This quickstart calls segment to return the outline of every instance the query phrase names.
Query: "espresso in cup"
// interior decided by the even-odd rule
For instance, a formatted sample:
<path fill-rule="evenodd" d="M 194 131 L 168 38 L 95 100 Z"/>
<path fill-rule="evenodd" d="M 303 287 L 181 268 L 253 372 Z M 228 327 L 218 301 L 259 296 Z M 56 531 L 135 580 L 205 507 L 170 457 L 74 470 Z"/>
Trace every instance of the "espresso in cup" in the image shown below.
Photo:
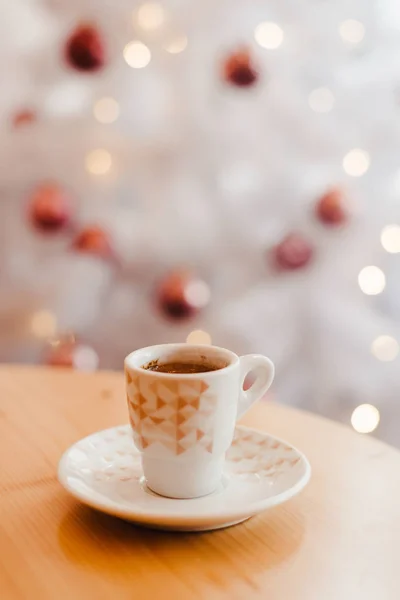
<path fill-rule="evenodd" d="M 177 361 L 161 363 L 157 360 L 142 366 L 143 369 L 162 373 L 181 374 L 185 374 L 204 373 L 218 370 L 225 367 L 227 364 L 219 365 L 213 364 L 209 362 L 181 362 Z"/>

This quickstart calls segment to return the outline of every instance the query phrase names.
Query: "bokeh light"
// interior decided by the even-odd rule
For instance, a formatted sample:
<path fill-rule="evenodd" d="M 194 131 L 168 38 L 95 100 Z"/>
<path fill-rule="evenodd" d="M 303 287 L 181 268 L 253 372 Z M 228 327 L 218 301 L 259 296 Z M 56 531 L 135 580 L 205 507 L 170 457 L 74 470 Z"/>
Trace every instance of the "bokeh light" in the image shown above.
<path fill-rule="evenodd" d="M 197 308 L 202 308 L 207 305 L 210 299 L 211 294 L 209 286 L 203 281 L 199 279 L 194 279 L 187 284 L 184 291 L 184 296 L 187 302 Z"/>
<path fill-rule="evenodd" d="M 370 404 L 362 404 L 355 409 L 352 414 L 351 419 L 351 423 L 353 427 L 357 432 L 362 433 L 369 433 L 375 430 L 379 424 L 380 418 L 380 414 L 378 409 L 374 406 Z"/>
<path fill-rule="evenodd" d="M 282 43 L 284 38 L 284 34 L 282 28 L 274 22 L 262 22 L 255 27 L 254 35 L 255 39 L 258 44 L 263 48 L 268 49 L 275 49 L 279 47 Z"/>
<path fill-rule="evenodd" d="M 365 294 L 370 295 L 376 295 L 380 293 L 384 290 L 386 284 L 386 280 L 385 275 L 382 270 L 378 267 L 374 266 L 365 266 L 360 272 L 358 276 L 358 282 L 361 289 Z"/>
<path fill-rule="evenodd" d="M 107 124 L 115 122 L 118 118 L 120 111 L 118 102 L 114 98 L 110 97 L 105 97 L 98 100 L 95 104 L 93 108 L 93 112 L 95 117 L 98 121 L 102 123 Z"/>
<path fill-rule="evenodd" d="M 356 148 L 347 153 L 343 159 L 343 167 L 346 173 L 351 176 L 355 177 L 359 177 L 365 174 L 369 168 L 370 164 L 370 158 L 369 154 L 365 151 L 361 149 Z"/>
<path fill-rule="evenodd" d="M 349 19 L 342 22 L 339 27 L 339 33 L 341 37 L 344 41 L 353 45 L 359 44 L 363 39 L 365 35 L 365 28 L 362 22 L 354 19 Z"/>
<path fill-rule="evenodd" d="M 95 149 L 87 154 L 85 161 L 86 168 L 89 173 L 96 175 L 102 175 L 107 173 L 110 169 L 112 165 L 112 159 L 111 155 L 107 150 L 103 149 Z"/>
<path fill-rule="evenodd" d="M 184 35 L 181 35 L 174 38 L 173 38 L 164 46 L 165 50 L 171 54 L 177 54 L 182 52 L 187 46 L 188 42 L 188 38 Z"/>
<path fill-rule="evenodd" d="M 187 337 L 186 342 L 190 344 L 194 344 L 211 345 L 212 341 L 210 334 L 205 331 L 201 330 L 193 330 Z"/>
<path fill-rule="evenodd" d="M 381 233 L 381 243 L 383 247 L 387 252 L 392 253 L 400 253 L 400 226 L 395 224 L 389 225 L 384 228 Z"/>
<path fill-rule="evenodd" d="M 125 46 L 123 54 L 125 60 L 129 66 L 136 69 L 140 69 L 146 67 L 149 63 L 151 59 L 151 53 L 149 49 L 146 45 L 139 41 L 132 41 Z"/>
<path fill-rule="evenodd" d="M 78 345 L 73 352 L 73 368 L 83 371 L 92 371 L 96 370 L 99 364 L 99 359 L 98 355 L 94 349 L 89 346 L 83 345 Z"/>
<path fill-rule="evenodd" d="M 374 356 L 379 360 L 385 362 L 389 362 L 394 360 L 398 356 L 399 350 L 399 345 L 396 339 L 391 336 L 387 335 L 381 335 L 374 340 L 371 345 L 371 351 Z"/>

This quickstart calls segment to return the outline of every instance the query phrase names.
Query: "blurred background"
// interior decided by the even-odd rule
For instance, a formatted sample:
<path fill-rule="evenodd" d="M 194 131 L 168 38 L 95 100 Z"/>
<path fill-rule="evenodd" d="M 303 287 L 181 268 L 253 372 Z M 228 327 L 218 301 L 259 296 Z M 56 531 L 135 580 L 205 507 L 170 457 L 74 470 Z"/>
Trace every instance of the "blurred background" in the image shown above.
<path fill-rule="evenodd" d="M 3 362 L 38 363 L 83 370 L 120 369 L 126 353 L 149 344 L 187 340 L 226 346 L 238 353 L 263 352 L 276 362 L 275 399 L 345 422 L 361 433 L 371 433 L 400 446 L 400 277 L 400 8 L 398 0 L 189 0 L 0 0 L 1 139 L 0 144 L 0 358 Z"/>

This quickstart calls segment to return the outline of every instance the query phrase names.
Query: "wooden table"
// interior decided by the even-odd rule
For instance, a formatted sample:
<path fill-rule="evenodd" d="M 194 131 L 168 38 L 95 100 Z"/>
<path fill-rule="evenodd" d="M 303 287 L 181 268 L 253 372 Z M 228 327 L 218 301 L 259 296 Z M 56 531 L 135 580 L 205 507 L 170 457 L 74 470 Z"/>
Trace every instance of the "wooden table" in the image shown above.
<path fill-rule="evenodd" d="M 301 495 L 286 504 L 230 529 L 200 534 L 174 534 L 145 530 L 90 510 L 80 505 L 63 490 L 56 479 L 56 466 L 61 453 L 73 442 L 95 430 L 126 422 L 126 413 L 123 376 L 115 373 L 81 374 L 64 371 L 6 366 L 0 369 L 0 597 L 5 600 L 103 600 L 243 599 L 248 600 L 398 600 L 400 596 L 400 453 L 382 443 L 356 434 L 347 428 L 308 414 L 266 403 L 257 405 L 244 420 L 245 424 L 270 431 L 291 441 L 307 454 L 313 467 L 312 481 Z"/>

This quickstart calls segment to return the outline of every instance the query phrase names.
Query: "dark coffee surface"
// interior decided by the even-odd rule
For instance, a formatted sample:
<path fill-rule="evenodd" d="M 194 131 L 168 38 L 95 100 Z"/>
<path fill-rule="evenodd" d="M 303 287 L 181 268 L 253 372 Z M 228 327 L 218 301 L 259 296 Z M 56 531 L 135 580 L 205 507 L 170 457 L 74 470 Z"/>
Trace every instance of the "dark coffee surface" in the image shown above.
<path fill-rule="evenodd" d="M 153 361 L 143 366 L 144 369 L 153 371 L 157 372 L 177 374 L 186 374 L 201 373 L 213 371 L 220 369 L 222 367 L 208 363 L 195 363 L 173 362 L 163 363 L 159 364 L 157 361 Z"/>

